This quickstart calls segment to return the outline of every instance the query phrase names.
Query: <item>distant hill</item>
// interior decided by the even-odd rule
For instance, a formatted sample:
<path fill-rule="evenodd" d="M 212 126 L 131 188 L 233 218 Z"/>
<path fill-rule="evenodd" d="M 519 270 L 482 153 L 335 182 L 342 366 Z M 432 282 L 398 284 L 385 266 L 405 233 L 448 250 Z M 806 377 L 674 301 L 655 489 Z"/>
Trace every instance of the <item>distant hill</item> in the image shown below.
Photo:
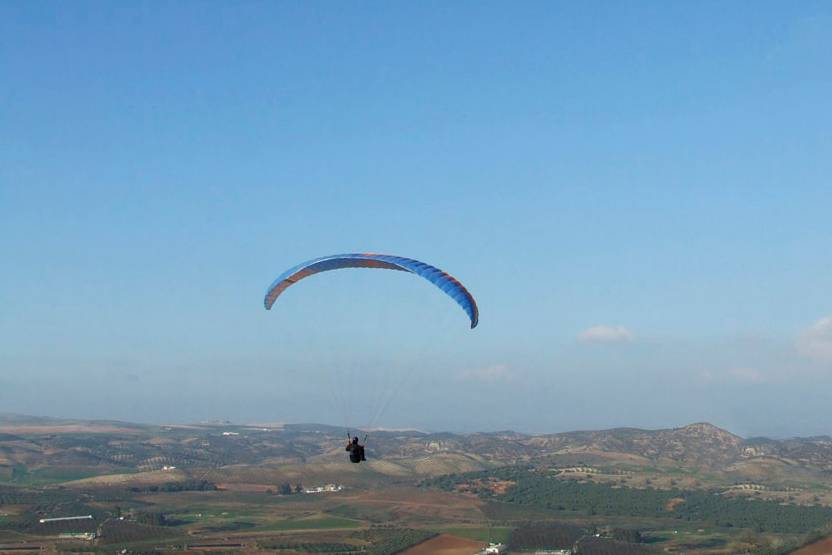
<path fill-rule="evenodd" d="M 719 481 L 728 484 L 746 482 L 781 486 L 808 480 L 832 481 L 832 437 L 819 437 L 776 440 L 761 438 L 745 439 L 705 422 L 679 428 L 651 430 L 629 428 L 536 435 L 509 432 L 460 434 L 407 431 L 373 431 L 367 445 L 374 472 L 397 479 L 476 470 L 507 465 L 526 464 L 566 469 L 573 467 L 602 475 L 643 475 L 641 479 Z M 160 471 L 170 466 L 187 473 L 168 476 L 172 479 L 187 479 L 189 470 L 247 466 L 277 468 L 303 467 L 307 474 L 314 468 L 343 470 L 345 428 L 313 424 L 260 425 L 254 426 L 223 423 L 160 426 L 107 421 L 71 420 L 0 414 L 0 482 L 56 482 L 99 475 Z"/>

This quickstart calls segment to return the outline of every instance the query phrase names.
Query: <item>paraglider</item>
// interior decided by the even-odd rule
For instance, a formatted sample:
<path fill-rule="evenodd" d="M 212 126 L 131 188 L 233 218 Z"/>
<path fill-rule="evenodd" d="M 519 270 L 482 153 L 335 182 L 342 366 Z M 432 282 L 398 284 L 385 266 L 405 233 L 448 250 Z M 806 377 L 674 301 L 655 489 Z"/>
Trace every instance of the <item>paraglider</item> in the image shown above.
<path fill-rule="evenodd" d="M 445 272 L 428 264 L 412 259 L 396 256 L 368 253 L 353 253 L 328 256 L 314 259 L 295 266 L 282 274 L 271 284 L 266 293 L 264 303 L 266 310 L 271 309 L 277 298 L 291 285 L 313 274 L 333 270 L 348 268 L 373 268 L 403 271 L 415 274 L 431 282 L 454 300 L 468 314 L 471 329 L 478 325 L 478 309 L 475 299 L 459 281 Z"/>
<path fill-rule="evenodd" d="M 362 461 L 366 461 L 365 452 L 364 446 L 360 444 L 357 436 L 353 436 L 351 440 L 348 440 L 345 450 L 350 453 L 349 458 L 352 463 L 359 463 Z"/>
<path fill-rule="evenodd" d="M 268 288 L 264 300 L 265 309 L 270 310 L 280 295 L 290 286 L 305 278 L 318 273 L 347 268 L 359 268 L 382 269 L 402 271 L 417 275 L 432 283 L 457 303 L 467 315 L 472 329 L 477 326 L 479 316 L 477 304 L 474 298 L 461 282 L 442 270 L 418 260 L 396 256 L 368 253 L 355 253 L 326 256 L 307 261 L 291 268 L 279 276 Z M 356 436 L 348 439 L 346 447 L 351 463 L 366 461 L 365 449 Z"/>

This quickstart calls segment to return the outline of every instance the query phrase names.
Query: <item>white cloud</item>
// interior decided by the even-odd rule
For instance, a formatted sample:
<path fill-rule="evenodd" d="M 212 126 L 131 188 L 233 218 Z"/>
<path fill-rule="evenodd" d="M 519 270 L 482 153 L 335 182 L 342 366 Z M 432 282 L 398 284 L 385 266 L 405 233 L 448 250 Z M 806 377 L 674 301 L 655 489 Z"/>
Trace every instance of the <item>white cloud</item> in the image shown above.
<path fill-rule="evenodd" d="M 465 381 L 494 382 L 505 382 L 512 381 L 515 377 L 514 373 L 506 364 L 498 364 L 473 370 L 462 372 L 459 376 L 460 379 Z"/>
<path fill-rule="evenodd" d="M 813 359 L 828 362 L 832 362 L 832 316 L 828 316 L 819 320 L 803 332 L 799 337 L 797 346 L 800 353 L 805 356 Z"/>
<path fill-rule="evenodd" d="M 595 325 L 585 330 L 579 334 L 578 339 L 583 342 L 625 342 L 633 339 L 633 332 L 622 326 Z"/>

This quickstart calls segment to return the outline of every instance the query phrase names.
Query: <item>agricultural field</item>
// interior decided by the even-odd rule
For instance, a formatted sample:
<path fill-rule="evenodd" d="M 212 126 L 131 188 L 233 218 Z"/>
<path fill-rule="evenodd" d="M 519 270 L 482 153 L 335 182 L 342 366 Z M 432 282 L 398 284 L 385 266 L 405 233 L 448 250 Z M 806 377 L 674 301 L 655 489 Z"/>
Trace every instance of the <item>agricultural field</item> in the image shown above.
<path fill-rule="evenodd" d="M 486 544 L 480 541 L 443 534 L 412 547 L 402 552 L 402 555 L 469 555 L 483 548 Z"/>

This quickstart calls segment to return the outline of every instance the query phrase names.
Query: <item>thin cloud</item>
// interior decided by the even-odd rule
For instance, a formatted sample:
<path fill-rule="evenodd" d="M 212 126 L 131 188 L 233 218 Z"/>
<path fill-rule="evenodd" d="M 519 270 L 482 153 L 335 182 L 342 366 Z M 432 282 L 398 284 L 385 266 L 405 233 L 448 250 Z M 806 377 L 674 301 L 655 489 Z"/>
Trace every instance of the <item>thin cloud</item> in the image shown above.
<path fill-rule="evenodd" d="M 601 343 L 624 342 L 631 341 L 634 336 L 632 332 L 623 326 L 596 325 L 585 330 L 579 334 L 578 339 L 583 342 L 594 343 Z"/>
<path fill-rule="evenodd" d="M 819 320 L 807 329 L 802 332 L 798 340 L 797 348 L 802 355 L 812 359 L 824 362 L 832 362 L 832 316 L 828 316 Z"/>

